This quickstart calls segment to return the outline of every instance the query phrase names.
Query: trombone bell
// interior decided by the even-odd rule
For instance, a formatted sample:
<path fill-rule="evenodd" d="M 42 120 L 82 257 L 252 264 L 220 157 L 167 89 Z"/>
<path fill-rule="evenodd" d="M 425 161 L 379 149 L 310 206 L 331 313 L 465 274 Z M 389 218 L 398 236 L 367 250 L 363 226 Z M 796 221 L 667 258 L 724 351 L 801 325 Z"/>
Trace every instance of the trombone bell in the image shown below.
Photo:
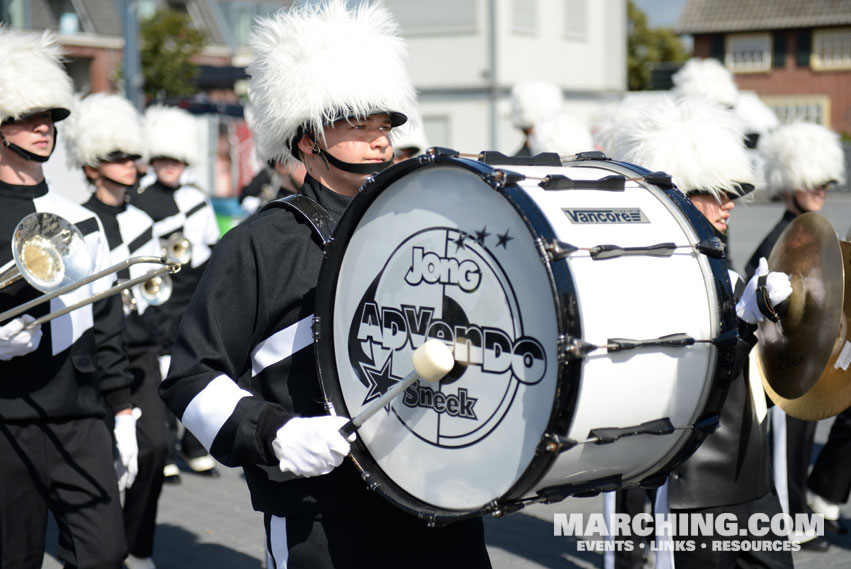
<path fill-rule="evenodd" d="M 166 239 L 161 239 L 160 242 L 163 256 L 174 262 L 179 263 L 182 265 L 187 264 L 191 261 L 192 253 L 192 244 L 183 234 L 178 232 L 173 234 Z"/>
<path fill-rule="evenodd" d="M 92 262 L 88 247 L 81 232 L 72 224 L 60 216 L 45 212 L 37 212 L 25 216 L 17 225 L 12 238 L 12 249 L 16 266 L 6 271 L 0 279 L 2 288 L 22 277 L 37 290 L 47 293 L 82 279 L 90 273 Z"/>
<path fill-rule="evenodd" d="M 173 282 L 171 277 L 167 274 L 161 274 L 153 277 L 143 283 L 140 287 L 140 295 L 149 305 L 156 306 L 164 304 L 171 296 L 173 288 Z"/>

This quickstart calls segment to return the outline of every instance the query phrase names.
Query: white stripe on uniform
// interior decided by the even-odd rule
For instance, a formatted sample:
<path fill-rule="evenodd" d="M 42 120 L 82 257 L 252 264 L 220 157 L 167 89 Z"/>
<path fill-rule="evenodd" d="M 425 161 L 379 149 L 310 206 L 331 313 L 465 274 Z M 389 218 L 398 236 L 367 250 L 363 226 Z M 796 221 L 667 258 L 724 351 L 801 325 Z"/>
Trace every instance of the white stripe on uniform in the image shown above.
<path fill-rule="evenodd" d="M 252 375 L 256 376 L 267 367 L 285 359 L 304 348 L 309 346 L 313 343 L 312 330 L 313 314 L 277 332 L 257 345 L 252 352 L 251 356 L 252 364 Z"/>
<path fill-rule="evenodd" d="M 287 569 L 288 561 L 288 546 L 286 528 L 286 518 L 270 515 L 268 542 L 270 549 L 267 553 L 267 567 L 270 569 Z"/>
<path fill-rule="evenodd" d="M 189 402 L 180 420 L 198 439 L 208 451 L 221 428 L 233 412 L 240 399 L 252 396 L 250 392 L 242 389 L 230 378 L 225 375 L 220 375 L 214 379 Z"/>

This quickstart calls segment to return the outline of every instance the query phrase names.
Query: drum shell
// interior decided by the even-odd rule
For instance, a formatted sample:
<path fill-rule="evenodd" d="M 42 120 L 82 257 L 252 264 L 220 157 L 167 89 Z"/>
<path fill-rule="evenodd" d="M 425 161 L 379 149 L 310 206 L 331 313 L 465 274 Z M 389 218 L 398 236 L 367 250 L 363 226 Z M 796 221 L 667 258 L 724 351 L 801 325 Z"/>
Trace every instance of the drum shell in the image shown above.
<path fill-rule="evenodd" d="M 646 338 L 684 332 L 699 338 L 714 338 L 734 326 L 724 263 L 687 249 L 667 259 L 642 257 L 592 261 L 586 252 L 555 260 L 548 256 L 543 245 L 559 239 L 581 247 L 621 241 L 622 246 L 664 241 L 695 243 L 712 235 L 708 226 L 675 188 L 663 189 L 633 180 L 622 193 L 594 190 L 548 191 L 538 186 L 541 177 L 555 173 L 587 180 L 617 173 L 639 178 L 644 171 L 634 166 L 607 161 L 588 161 L 563 167 L 511 167 L 518 175 L 499 180 L 502 171 L 478 162 L 435 156 L 400 164 L 367 185 L 341 220 L 322 271 L 317 298 L 335 300 L 317 308 L 317 353 L 324 392 L 336 411 L 350 416 L 358 411 L 360 401 L 342 392 L 366 388 L 347 354 L 341 357 L 337 345 L 354 346 L 350 324 L 357 307 L 346 299 L 382 289 L 371 274 L 386 273 L 401 243 L 436 226 L 474 246 L 478 236 L 500 270 L 499 252 L 524 240 L 523 261 L 492 284 L 535 273 L 535 284 L 500 286 L 515 293 L 516 307 L 538 306 L 525 321 L 546 320 L 537 342 L 548 355 L 547 378 L 533 385 L 522 384 L 512 395 L 531 407 L 519 415 L 526 419 L 507 439 L 479 456 L 468 450 L 482 444 L 480 439 L 445 449 L 447 456 L 430 459 L 460 465 L 444 479 L 441 466 L 415 464 L 422 453 L 404 439 L 422 439 L 397 411 L 404 402 L 364 428 L 352 454 L 371 484 L 402 508 L 440 522 L 480 514 L 553 488 L 564 494 L 649 482 L 663 475 L 695 448 L 702 435 L 682 430 L 665 438 L 643 434 L 608 445 L 580 445 L 556 455 L 545 450 L 553 436 L 583 441 L 593 428 L 630 426 L 665 416 L 685 427 L 719 410 L 727 355 L 710 344 L 592 357 L 571 361 L 562 359 L 565 338 L 572 337 L 603 344 L 610 337 Z M 565 209 L 585 209 L 589 202 L 595 207 L 628 209 L 636 204 L 662 225 L 647 223 L 638 237 L 633 227 L 602 231 L 571 226 Z M 487 210 L 488 219 L 516 218 L 505 232 L 485 220 L 480 210 Z M 389 240 L 366 235 L 371 225 L 390 232 Z M 476 470 L 483 457 L 509 456 Z M 689 397 L 676 397 L 678 384 L 685 381 Z M 467 385 L 467 405 L 474 394 L 463 375 L 457 385 Z M 410 480 L 403 481 L 398 469 L 410 469 Z M 493 482 L 490 494 L 474 491 Z M 454 497 L 447 498 L 446 489 L 458 484 Z M 510 470 L 506 477 L 492 476 L 494 470 Z M 481 328 L 505 329 L 504 325 L 483 324 Z M 368 248 L 370 236 L 383 243 Z M 391 451 L 404 458 L 388 462 Z M 648 404 L 635 396 L 644 389 Z M 389 435 L 393 443 L 376 443 Z M 421 221 L 430 215 L 443 221 Z M 527 395 L 539 387 L 545 394 Z M 509 421 L 507 413 L 495 426 Z M 500 247 L 501 236 L 512 236 Z"/>

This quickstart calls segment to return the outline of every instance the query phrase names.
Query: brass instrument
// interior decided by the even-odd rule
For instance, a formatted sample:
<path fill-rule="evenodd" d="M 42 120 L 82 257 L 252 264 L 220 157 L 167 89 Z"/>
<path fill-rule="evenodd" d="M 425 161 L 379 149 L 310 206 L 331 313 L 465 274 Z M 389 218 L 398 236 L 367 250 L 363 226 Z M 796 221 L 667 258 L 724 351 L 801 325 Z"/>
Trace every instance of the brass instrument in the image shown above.
<path fill-rule="evenodd" d="M 166 239 L 161 239 L 160 244 L 162 251 L 162 255 L 173 261 L 182 265 L 190 262 L 192 255 L 192 244 L 182 233 L 178 232 L 173 234 Z"/>
<path fill-rule="evenodd" d="M 75 226 L 58 215 L 38 211 L 23 218 L 16 228 L 12 240 L 15 265 L 0 274 L 0 289 L 23 278 L 32 286 L 45 294 L 0 314 L 0 323 L 22 314 L 43 303 L 136 264 L 143 263 L 158 264 L 162 266 L 133 279 L 127 280 L 93 296 L 38 318 L 26 327 L 32 328 L 67 313 L 163 275 L 180 271 L 180 264 L 165 257 L 147 256 L 132 257 L 94 274 L 89 274 L 91 269 L 91 257 L 83 236 Z"/>

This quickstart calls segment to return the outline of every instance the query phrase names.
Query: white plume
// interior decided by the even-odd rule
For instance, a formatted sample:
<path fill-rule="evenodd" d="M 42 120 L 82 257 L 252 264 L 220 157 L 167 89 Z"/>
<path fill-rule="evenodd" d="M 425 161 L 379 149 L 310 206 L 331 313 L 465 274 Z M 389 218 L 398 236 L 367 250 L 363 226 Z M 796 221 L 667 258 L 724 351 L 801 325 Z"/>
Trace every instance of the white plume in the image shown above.
<path fill-rule="evenodd" d="M 682 68 L 673 75 L 672 80 L 674 84 L 673 92 L 676 96 L 686 98 L 706 98 L 718 103 L 732 108 L 735 104 L 738 96 L 738 90 L 731 72 L 719 61 L 711 58 L 705 59 L 692 58 L 685 63 Z"/>
<path fill-rule="evenodd" d="M 818 124 L 800 122 L 781 126 L 767 135 L 760 143 L 758 148 L 764 160 L 765 177 L 768 190 L 772 195 L 776 195 L 797 190 L 809 190 L 832 181 L 842 184 L 845 180 L 845 159 L 839 137 L 836 133 Z"/>
<path fill-rule="evenodd" d="M 344 117 L 364 118 L 376 112 L 399 112 L 407 114 L 414 106 L 414 91 L 406 67 L 407 47 L 390 12 L 379 4 L 361 4 L 349 11 L 344 0 L 329 0 L 280 11 L 256 23 L 249 41 L 255 57 L 248 68 L 250 76 L 250 98 L 255 111 L 254 128 L 260 155 L 265 159 L 295 160 L 290 149 L 300 126 L 321 137 L 325 125 Z"/>
<path fill-rule="evenodd" d="M 662 170 L 671 175 L 675 184 L 682 192 L 699 191 L 709 192 L 719 199 L 721 192 L 740 194 L 740 183 L 753 184 L 755 180 L 751 164 L 743 143 L 744 128 L 732 111 L 704 99 L 680 99 L 664 98 L 651 105 L 633 105 L 619 113 L 617 129 L 610 138 L 608 153 L 610 157 L 642 166 L 652 171 Z"/>
<path fill-rule="evenodd" d="M 0 26 L 0 122 L 10 118 L 17 119 L 34 111 L 58 108 L 69 109 L 72 103 L 73 83 L 62 66 L 62 52 L 52 32 L 48 31 L 39 34 L 8 29 Z"/>
<path fill-rule="evenodd" d="M 525 80 L 517 83 L 512 87 L 511 94 L 512 113 L 513 123 L 515 127 L 522 130 L 532 127 L 536 122 L 561 110 L 563 103 L 563 95 L 560 87 L 552 83 L 541 80 Z"/>
<path fill-rule="evenodd" d="M 70 117 L 63 123 L 62 132 L 67 151 L 70 167 L 77 168 L 87 165 L 96 166 L 99 161 L 115 151 L 142 156 L 145 150 L 140 115 L 128 100 L 118 94 L 96 93 L 75 101 Z"/>
<path fill-rule="evenodd" d="M 188 112 L 179 108 L 160 105 L 153 105 L 146 110 L 144 116 L 144 133 L 147 158 L 166 157 L 179 160 L 189 165 L 197 164 L 200 160 L 199 141 L 199 129 L 197 119 Z"/>
<path fill-rule="evenodd" d="M 533 133 L 530 137 L 530 146 L 532 154 L 537 154 L 543 152 L 555 152 L 562 156 L 574 155 L 579 152 L 595 150 L 590 130 L 587 124 L 570 113 L 563 111 L 539 120 L 535 123 Z"/>

